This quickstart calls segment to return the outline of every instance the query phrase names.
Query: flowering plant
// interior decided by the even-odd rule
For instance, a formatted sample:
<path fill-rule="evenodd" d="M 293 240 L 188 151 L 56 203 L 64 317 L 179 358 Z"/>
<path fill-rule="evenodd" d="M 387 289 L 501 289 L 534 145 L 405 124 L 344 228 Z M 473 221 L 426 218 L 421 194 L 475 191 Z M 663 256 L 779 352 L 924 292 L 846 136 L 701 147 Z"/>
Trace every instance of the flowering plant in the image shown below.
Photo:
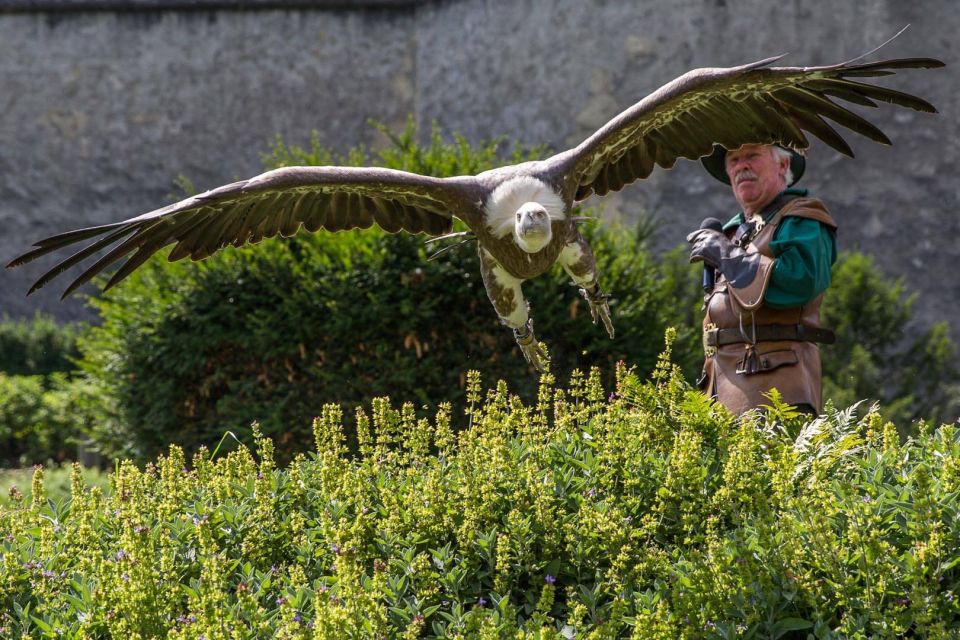
<path fill-rule="evenodd" d="M 32 498 L 0 511 L 0 637 L 170 639 L 424 637 L 636 638 L 955 637 L 960 629 L 958 493 L 960 489 L 960 436 L 954 426 L 923 427 L 906 443 L 875 412 L 837 411 L 807 423 L 774 395 L 765 411 L 738 420 L 691 388 L 669 360 L 669 345 L 652 377 L 643 382 L 621 364 L 613 391 L 603 388 L 599 371 L 574 375 L 565 389 L 544 375 L 537 401 L 526 405 L 500 384 L 484 393 L 478 375 L 469 375 L 467 413 L 461 420 L 443 404 L 432 421 L 418 418 L 410 403 L 396 409 L 385 397 L 357 415 L 358 454 L 345 447 L 340 408 L 329 405 L 313 423 L 315 451 L 278 468 L 271 440 L 258 434 L 255 452 L 243 447 L 221 457 L 202 450 L 188 463 L 179 447 L 142 469 L 128 462 L 118 464 L 108 492 L 86 489 L 77 471 L 69 500 L 47 500 L 40 469 L 35 476 Z"/>

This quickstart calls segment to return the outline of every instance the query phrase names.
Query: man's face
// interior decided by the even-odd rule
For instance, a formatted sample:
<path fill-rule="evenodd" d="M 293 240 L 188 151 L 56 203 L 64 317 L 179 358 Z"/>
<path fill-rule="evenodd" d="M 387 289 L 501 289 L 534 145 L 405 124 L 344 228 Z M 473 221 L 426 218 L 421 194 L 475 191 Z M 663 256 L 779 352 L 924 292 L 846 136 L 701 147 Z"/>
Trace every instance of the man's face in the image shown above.
<path fill-rule="evenodd" d="M 789 165 L 789 158 L 776 156 L 771 145 L 746 144 L 735 150 L 728 151 L 725 157 L 725 168 L 731 183 L 734 196 L 746 214 L 753 214 L 761 209 L 786 187 L 785 175 Z"/>

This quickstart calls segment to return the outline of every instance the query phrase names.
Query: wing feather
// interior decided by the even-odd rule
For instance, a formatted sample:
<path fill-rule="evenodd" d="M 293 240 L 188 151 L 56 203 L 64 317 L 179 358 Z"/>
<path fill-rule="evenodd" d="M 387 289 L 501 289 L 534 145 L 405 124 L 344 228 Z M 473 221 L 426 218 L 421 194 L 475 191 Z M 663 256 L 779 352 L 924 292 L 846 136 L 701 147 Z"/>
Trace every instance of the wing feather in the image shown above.
<path fill-rule="evenodd" d="M 786 104 L 783 109 L 804 129 L 808 131 L 840 153 L 854 158 L 854 154 L 848 143 L 844 140 L 842 136 L 838 133 L 817 114 L 794 109 L 794 108 Z"/>
<path fill-rule="evenodd" d="M 774 97 L 783 101 L 812 113 L 828 118 L 839 124 L 881 144 L 892 144 L 888 137 L 878 128 L 863 118 L 852 112 L 837 105 L 822 95 L 803 88 L 786 88 L 773 93 Z"/>
<path fill-rule="evenodd" d="M 140 234 L 135 234 L 122 241 L 101 258 L 93 265 L 87 269 L 68 286 L 61 296 L 61 300 L 90 280 L 94 276 L 100 272 L 107 265 L 121 259 L 137 248 L 145 243 L 144 237 Z M 162 221 L 156 221 L 150 224 L 154 226 L 162 224 Z"/>
<path fill-rule="evenodd" d="M 858 105 L 874 108 L 878 106 L 876 102 L 865 96 L 850 89 L 845 86 L 847 81 L 829 79 L 831 80 L 816 80 L 806 83 L 808 88 Z"/>
<path fill-rule="evenodd" d="M 199 260 L 213 253 L 210 240 L 217 232 L 216 229 L 221 223 L 215 209 L 211 207 L 205 206 L 198 211 L 202 218 L 195 227 L 191 227 L 189 233 L 182 234 L 178 239 L 177 245 L 168 257 L 171 261 L 188 256 L 193 260 Z"/>
<path fill-rule="evenodd" d="M 791 118 L 779 118 L 778 103 L 772 96 L 765 96 L 758 102 L 759 107 L 767 121 L 776 121 L 783 125 L 781 132 L 782 136 L 782 142 L 787 146 L 798 149 L 806 149 L 809 145 L 809 141 L 802 129 L 796 121 Z M 731 141 L 729 145 L 735 145 L 737 141 Z"/>
<path fill-rule="evenodd" d="M 325 225 L 333 205 L 333 199 L 332 195 L 321 193 L 313 194 L 312 201 L 310 205 L 310 213 L 307 217 L 308 219 L 312 218 L 317 230 L 326 229 Z"/>
<path fill-rule="evenodd" d="M 330 201 L 330 197 L 323 194 L 317 194 L 308 192 L 300 196 L 294 207 L 294 216 L 304 219 L 304 228 L 310 232 L 316 232 L 323 228 L 323 226 Z"/>
<path fill-rule="evenodd" d="M 132 232 L 127 229 L 119 229 L 107 235 L 62 261 L 46 272 L 34 283 L 28 292 L 28 295 L 43 287 L 52 279 L 98 251 L 108 246 L 117 240 Z"/>
<path fill-rule="evenodd" d="M 851 91 L 859 93 L 866 97 L 927 113 L 936 113 L 937 111 L 935 107 L 927 101 L 916 96 L 892 89 L 864 83 L 847 81 L 843 86 Z"/>
<path fill-rule="evenodd" d="M 348 213 L 350 201 L 349 194 L 338 192 L 331 195 L 329 209 L 324 228 L 329 231 L 339 231 L 345 228 L 348 217 Z"/>
<path fill-rule="evenodd" d="M 190 234 L 195 233 L 196 228 L 206 224 L 211 216 L 213 215 L 213 211 L 208 208 L 202 209 L 194 215 L 184 216 L 174 222 L 180 223 L 178 228 L 179 232 L 169 234 L 173 237 L 176 244 L 168 256 L 170 262 L 182 259 L 190 255 L 190 244 L 183 241 L 188 238 Z"/>
<path fill-rule="evenodd" d="M 373 217 L 371 211 L 371 204 L 367 198 L 363 198 L 358 196 L 357 201 L 356 208 L 353 213 L 353 223 L 357 229 L 365 229 L 371 227 L 373 224 Z"/>
<path fill-rule="evenodd" d="M 412 229 L 416 229 L 418 233 L 423 231 L 425 226 L 425 222 L 423 217 L 420 212 L 416 208 L 405 205 L 406 217 L 408 224 Z"/>
<path fill-rule="evenodd" d="M 388 232 L 395 233 L 401 229 L 401 223 L 399 215 L 395 212 L 395 208 L 400 205 L 375 196 L 371 201 L 374 207 L 374 220 L 379 226 Z"/>
<path fill-rule="evenodd" d="M 112 275 L 108 282 L 104 285 L 103 290 L 107 291 L 129 275 L 134 270 L 155 254 L 160 247 L 153 243 L 149 243 L 140 247 L 134 255 L 127 259 L 121 267 L 115 272 Z M 65 291 L 62 298 L 69 294 Z"/>
<path fill-rule="evenodd" d="M 253 216 L 253 206 L 250 204 L 245 206 L 241 206 L 236 215 L 224 220 L 220 233 L 218 245 L 223 247 L 227 244 L 235 244 L 235 246 L 239 246 L 245 243 L 250 236 L 251 219 Z"/>
<path fill-rule="evenodd" d="M 780 143 L 800 150 L 810 145 L 805 130 L 843 154 L 853 155 L 849 143 L 824 118 L 874 141 L 890 145 L 890 140 L 880 129 L 860 115 L 838 104 L 835 100 L 874 108 L 878 101 L 933 114 L 937 110 L 923 98 L 861 80 L 893 74 L 897 70 L 943 67 L 943 62 L 929 58 L 908 58 L 865 63 L 850 62 L 829 66 L 802 68 L 769 66 L 777 57 L 734 68 L 714 68 L 693 70 L 668 83 L 617 116 L 576 147 L 547 159 L 548 171 L 568 177 L 578 200 L 592 193 L 603 194 L 648 176 L 651 166 L 630 156 L 631 149 L 640 149 L 662 168 L 671 168 L 678 158 L 696 159 L 710 152 L 715 142 L 731 149 L 746 143 Z"/>
<path fill-rule="evenodd" d="M 345 167 L 287 167 L 262 174 L 249 180 L 231 183 L 142 215 L 120 222 L 67 232 L 38 241 L 31 250 L 14 259 L 8 266 L 17 266 L 70 245 L 93 240 L 89 245 L 53 265 L 31 288 L 31 293 L 73 266 L 103 250 L 110 249 L 66 288 L 65 296 L 115 263 L 127 258 L 109 280 L 105 288 L 113 287 L 164 246 L 174 245 L 167 258 L 172 261 L 184 258 L 202 259 L 229 245 L 240 246 L 278 235 L 291 236 L 304 226 L 310 231 L 367 228 L 376 223 L 387 231 L 427 232 L 436 235 L 449 232 L 453 217 L 472 217 L 484 188 L 472 177 L 436 178 L 389 169 Z"/>
<path fill-rule="evenodd" d="M 123 225 L 123 223 L 114 223 L 62 233 L 39 241 L 33 245 L 38 248 L 33 250 L 14 260 L 9 266 L 18 266 L 27 262 L 40 255 L 43 255 L 44 250 L 47 252 L 94 237 L 102 235 L 108 231 L 115 229 Z"/>
<path fill-rule="evenodd" d="M 303 220 L 295 215 L 292 194 L 281 194 L 277 195 L 276 199 L 271 203 L 270 207 L 281 218 L 280 233 L 281 237 L 290 237 L 296 234 L 303 223 Z"/>

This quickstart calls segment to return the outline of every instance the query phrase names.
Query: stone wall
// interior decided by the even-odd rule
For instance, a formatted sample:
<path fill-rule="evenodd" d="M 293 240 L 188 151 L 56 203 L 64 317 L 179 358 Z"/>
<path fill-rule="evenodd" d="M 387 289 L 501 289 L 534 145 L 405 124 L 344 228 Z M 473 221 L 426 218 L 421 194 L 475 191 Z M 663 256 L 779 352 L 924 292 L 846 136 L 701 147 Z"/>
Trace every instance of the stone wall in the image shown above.
<path fill-rule="evenodd" d="M 921 323 L 960 317 L 960 237 L 958 156 L 960 89 L 956 68 L 960 15 L 953 0 L 861 0 L 847 4 L 824 0 L 686 0 L 619 2 L 608 0 L 499 0 L 342 2 L 103 0 L 0 1 L 0 88 L 0 260 L 7 261 L 35 239 L 62 230 L 121 219 L 168 202 L 176 175 L 188 176 L 201 190 L 260 171 L 260 155 L 278 132 L 289 142 L 306 144 L 313 129 L 327 146 L 343 151 L 358 142 L 382 144 L 366 123 L 370 117 L 399 127 L 410 112 L 424 128 L 433 120 L 474 140 L 503 136 L 560 150 L 577 143 L 605 121 L 657 87 L 693 67 L 734 65 L 786 52 L 783 64 L 803 66 L 839 62 L 870 50 L 909 23 L 909 30 L 873 57 L 935 56 L 949 63 L 946 70 L 904 72 L 887 84 L 931 99 L 942 115 L 931 116 L 884 107 L 867 115 L 895 141 L 892 149 L 851 137 L 858 158 L 849 161 L 815 142 L 803 185 L 827 201 L 840 224 L 840 247 L 872 251 L 889 274 L 904 277 L 910 289 L 918 292 Z M 630 222 L 644 209 L 659 218 L 658 246 L 673 247 L 705 217 L 733 213 L 733 198 L 692 163 L 682 163 L 600 201 L 607 216 Z M 46 263 L 0 273 L 0 309 L 18 316 L 42 309 L 68 319 L 85 314 L 78 300 L 57 303 L 60 282 L 26 300 L 22 295 Z"/>

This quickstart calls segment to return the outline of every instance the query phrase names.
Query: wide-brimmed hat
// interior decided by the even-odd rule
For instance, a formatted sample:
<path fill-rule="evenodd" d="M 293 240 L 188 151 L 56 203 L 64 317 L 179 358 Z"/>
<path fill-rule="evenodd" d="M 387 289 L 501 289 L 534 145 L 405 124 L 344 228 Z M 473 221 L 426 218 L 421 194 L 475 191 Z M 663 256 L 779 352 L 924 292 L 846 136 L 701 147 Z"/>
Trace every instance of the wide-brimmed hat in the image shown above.
<path fill-rule="evenodd" d="M 728 150 L 724 147 L 717 144 L 710 155 L 705 156 L 700 159 L 707 172 L 716 179 L 730 186 L 730 181 L 727 175 L 725 165 L 725 157 Z M 792 181 L 787 186 L 791 186 L 799 181 L 803 174 L 805 169 L 805 157 L 795 150 L 777 145 L 789 152 L 791 156 L 790 164 L 790 168 L 792 175 Z"/>

